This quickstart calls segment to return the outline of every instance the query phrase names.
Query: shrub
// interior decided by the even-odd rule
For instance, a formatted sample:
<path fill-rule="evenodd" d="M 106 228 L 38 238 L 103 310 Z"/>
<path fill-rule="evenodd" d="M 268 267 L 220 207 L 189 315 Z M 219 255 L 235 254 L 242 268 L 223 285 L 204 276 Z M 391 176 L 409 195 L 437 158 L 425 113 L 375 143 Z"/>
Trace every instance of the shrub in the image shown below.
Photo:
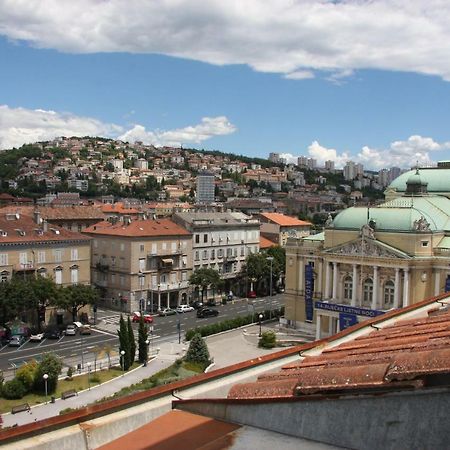
<path fill-rule="evenodd" d="M 95 374 L 90 377 L 90 381 L 93 383 L 100 383 L 100 377 L 96 374 Z"/>
<path fill-rule="evenodd" d="M 32 361 L 22 366 L 17 370 L 15 378 L 19 380 L 22 384 L 26 390 L 26 392 L 30 392 L 32 390 L 34 383 L 37 371 L 37 361 Z"/>
<path fill-rule="evenodd" d="M 200 335 L 201 334 L 196 334 L 191 340 L 189 348 L 184 360 L 197 363 L 204 364 L 208 363 L 210 358 L 209 353 L 207 346 L 205 342 Z"/>
<path fill-rule="evenodd" d="M 43 357 L 40 363 L 38 364 L 34 383 L 34 387 L 35 391 L 41 393 L 45 392 L 45 383 L 43 377 L 44 373 L 48 375 L 47 384 L 47 390 L 48 394 L 54 393 L 57 387 L 58 377 L 61 372 L 62 367 L 62 363 L 60 359 L 56 355 L 49 353 L 43 355 Z"/>
<path fill-rule="evenodd" d="M 73 367 L 71 366 L 69 366 L 67 370 L 67 377 L 70 381 L 72 379 L 73 375 Z"/>
<path fill-rule="evenodd" d="M 276 343 L 276 336 L 274 332 L 269 330 L 270 331 L 264 331 L 259 341 L 258 346 L 264 348 L 271 348 L 275 347 Z"/>
<path fill-rule="evenodd" d="M 9 399 L 21 399 L 27 392 L 26 388 L 20 380 L 15 377 L 13 380 L 5 382 L 2 389 L 2 394 L 4 398 Z"/>

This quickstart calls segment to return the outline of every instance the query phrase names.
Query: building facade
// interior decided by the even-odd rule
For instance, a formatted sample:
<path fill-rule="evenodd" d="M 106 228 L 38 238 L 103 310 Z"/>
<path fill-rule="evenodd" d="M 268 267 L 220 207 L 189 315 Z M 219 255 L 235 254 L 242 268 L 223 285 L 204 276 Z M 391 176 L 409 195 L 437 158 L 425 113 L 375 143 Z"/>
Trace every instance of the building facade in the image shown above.
<path fill-rule="evenodd" d="M 197 203 L 205 204 L 209 204 L 215 202 L 215 177 L 213 173 L 205 172 L 200 172 L 197 177 L 197 184 L 196 199 Z"/>
<path fill-rule="evenodd" d="M 261 224 L 261 234 L 279 245 L 284 247 L 289 237 L 299 238 L 309 236 L 312 223 L 305 221 L 279 213 L 260 213 L 259 217 Z"/>
<path fill-rule="evenodd" d="M 174 221 L 187 229 L 192 235 L 193 267 L 194 271 L 201 268 L 211 268 L 217 270 L 225 282 L 225 287 L 227 291 L 231 290 L 236 293 L 243 291 L 243 287 L 239 285 L 239 278 L 247 255 L 258 252 L 260 239 L 260 221 L 239 212 L 190 212 L 188 213 L 176 213 L 173 217 Z"/>
<path fill-rule="evenodd" d="M 410 305 L 424 298 L 439 294 L 450 287 L 450 200 L 446 197 L 427 194 L 427 183 L 422 181 L 418 173 L 409 177 L 404 195 L 372 208 L 362 207 L 348 208 L 336 216 L 334 220 L 329 217 L 324 232 L 304 239 L 290 239 L 286 248 L 286 320 L 291 326 L 315 330 L 317 338 L 332 334 L 357 322 L 383 313 L 388 310 Z"/>
<path fill-rule="evenodd" d="M 93 284 L 103 288 L 103 300 L 106 305 L 119 310 L 129 312 L 146 310 L 153 313 L 163 308 L 169 307 L 173 308 L 181 304 L 188 304 L 188 282 L 192 269 L 192 236 L 187 230 L 168 219 L 159 220 L 135 220 L 113 223 L 105 221 L 87 228 L 84 232 L 93 238 L 92 245 L 92 260 L 91 267 Z"/>

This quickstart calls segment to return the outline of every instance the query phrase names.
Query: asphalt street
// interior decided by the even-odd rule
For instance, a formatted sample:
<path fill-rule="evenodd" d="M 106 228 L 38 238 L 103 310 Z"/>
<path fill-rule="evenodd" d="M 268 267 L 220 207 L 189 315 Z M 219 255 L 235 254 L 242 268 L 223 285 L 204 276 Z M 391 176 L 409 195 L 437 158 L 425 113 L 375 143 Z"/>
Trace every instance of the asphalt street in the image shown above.
<path fill-rule="evenodd" d="M 118 346 L 117 330 L 119 325 L 120 313 L 99 309 L 97 317 L 97 324 L 93 327 L 91 335 L 62 336 L 59 340 L 44 339 L 40 342 L 33 342 L 27 341 L 19 348 L 6 346 L 0 347 L 0 368 L 4 373 L 6 379 L 12 378 L 15 369 L 32 359 L 39 360 L 45 352 L 52 352 L 64 359 L 64 366 L 76 367 L 79 363 L 84 366 L 87 362 L 92 362 L 98 357 L 105 357 L 105 347 L 111 346 L 112 350 L 111 355 L 117 354 Z M 180 322 L 180 334 L 182 340 L 187 330 L 194 327 L 217 322 L 235 317 L 254 313 L 256 315 L 266 309 L 276 309 L 283 304 L 282 294 L 278 294 L 271 297 L 266 297 L 255 299 L 238 299 L 225 305 L 218 305 L 219 316 L 199 319 L 195 311 L 164 317 L 154 316 L 153 331 L 150 335 L 150 351 L 154 351 L 161 344 L 179 336 L 177 326 Z M 133 326 L 137 338 L 137 322 Z"/>

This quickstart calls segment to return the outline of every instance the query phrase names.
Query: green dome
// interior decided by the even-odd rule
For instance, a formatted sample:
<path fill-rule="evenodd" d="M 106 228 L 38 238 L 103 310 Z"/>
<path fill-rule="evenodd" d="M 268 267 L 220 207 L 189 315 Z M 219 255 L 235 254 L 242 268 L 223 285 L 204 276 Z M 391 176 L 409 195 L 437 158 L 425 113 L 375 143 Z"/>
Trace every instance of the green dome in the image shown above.
<path fill-rule="evenodd" d="M 364 225 L 368 223 L 368 218 L 375 221 L 376 227 L 376 231 L 412 231 L 416 229 L 418 221 L 423 221 L 423 218 L 429 226 L 430 231 L 450 231 L 450 200 L 445 197 L 435 196 L 425 197 L 400 197 L 393 200 L 372 208 L 362 207 L 352 207 L 345 210 L 338 214 L 335 218 L 332 225 L 334 229 L 345 229 L 358 230 Z"/>
<path fill-rule="evenodd" d="M 450 168 L 437 167 L 435 168 L 421 168 L 417 181 L 416 174 L 416 170 L 411 170 L 402 174 L 393 181 L 388 187 L 388 189 L 393 189 L 399 192 L 406 192 L 407 184 L 410 180 L 415 185 L 419 180 L 423 184 L 427 183 L 427 191 L 430 193 L 439 193 L 450 196 Z"/>

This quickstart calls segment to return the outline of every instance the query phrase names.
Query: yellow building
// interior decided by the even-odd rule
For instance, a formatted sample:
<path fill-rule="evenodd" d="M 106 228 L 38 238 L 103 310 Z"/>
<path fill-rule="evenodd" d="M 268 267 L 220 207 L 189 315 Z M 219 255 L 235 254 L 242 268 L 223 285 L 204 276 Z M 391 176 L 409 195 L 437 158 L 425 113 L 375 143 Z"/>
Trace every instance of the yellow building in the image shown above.
<path fill-rule="evenodd" d="M 338 214 L 333 221 L 330 216 L 324 232 L 301 239 L 289 239 L 286 248 L 286 321 L 289 326 L 315 331 L 317 338 L 332 334 L 357 322 L 381 314 L 387 310 L 413 304 L 424 298 L 439 294 L 450 287 L 450 199 L 445 196 L 428 194 L 427 185 L 418 170 L 407 177 L 403 193 L 376 207 L 351 207 Z"/>
<path fill-rule="evenodd" d="M 155 312 L 161 308 L 172 307 L 188 303 L 188 280 L 192 270 L 192 235 L 182 227 L 168 219 L 152 220 L 129 220 L 122 222 L 101 222 L 83 231 L 92 237 L 92 282 L 98 286 L 104 288 L 103 300 L 107 306 L 130 312 L 140 310 Z"/>

